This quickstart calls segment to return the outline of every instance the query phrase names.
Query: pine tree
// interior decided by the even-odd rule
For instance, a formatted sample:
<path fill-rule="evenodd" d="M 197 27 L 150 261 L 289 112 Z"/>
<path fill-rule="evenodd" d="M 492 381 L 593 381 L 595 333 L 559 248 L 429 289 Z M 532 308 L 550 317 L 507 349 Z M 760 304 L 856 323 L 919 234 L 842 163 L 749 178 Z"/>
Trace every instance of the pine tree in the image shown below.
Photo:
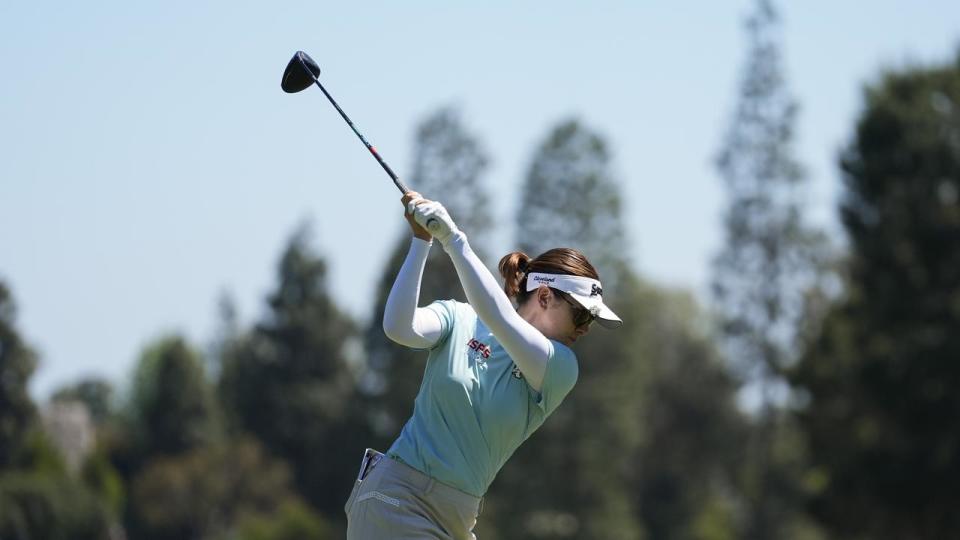
<path fill-rule="evenodd" d="M 600 135 L 592 132 L 573 119 L 560 123 L 553 129 L 545 142 L 538 148 L 526 178 L 515 220 L 518 228 L 519 249 L 533 256 L 557 246 L 573 247 L 587 254 L 594 265 L 607 271 L 602 276 L 613 285 L 623 270 L 627 252 L 623 218 L 623 203 L 611 169 L 611 156 L 607 144 Z"/>
<path fill-rule="evenodd" d="M 806 299 L 820 283 L 824 261 L 824 237 L 805 223 L 803 201 L 806 177 L 802 167 L 793 156 L 794 125 L 798 108 L 787 87 L 781 69 L 778 15 L 770 0 L 758 0 L 747 26 L 749 49 L 737 109 L 716 163 L 730 199 L 724 216 L 725 244 L 714 261 L 713 292 L 719 317 L 723 352 L 745 382 L 748 395 L 760 395 L 751 406 L 756 414 L 754 429 L 748 434 L 742 492 L 746 509 L 745 538 L 794 538 L 796 528 L 805 526 L 797 510 L 802 496 L 798 478 L 802 457 L 793 441 L 795 429 L 783 412 L 788 393 L 782 374 L 796 360 L 800 333 L 810 313 Z"/>
<path fill-rule="evenodd" d="M 225 347 L 219 389 L 234 429 L 256 436 L 272 455 L 286 460 L 293 469 L 297 488 L 315 508 L 332 520 L 343 521 L 342 505 L 350 489 L 362 449 L 370 437 L 363 418 L 359 417 L 356 388 L 350 365 L 352 347 L 356 347 L 356 324 L 337 307 L 327 288 L 325 262 L 309 246 L 309 229 L 302 227 L 292 237 L 279 262 L 276 288 L 268 297 L 268 313 L 257 325 Z"/>
<path fill-rule="evenodd" d="M 162 455 L 175 455 L 209 443 L 214 438 L 215 414 L 212 392 L 204 372 L 200 355 L 179 336 L 172 336 L 160 340 L 147 348 L 142 355 L 135 372 L 131 397 L 133 429 L 139 439 L 141 458 L 146 459 Z"/>
<path fill-rule="evenodd" d="M 760 381 L 767 403 L 782 369 L 795 360 L 795 333 L 803 316 L 804 296 L 819 276 L 819 256 L 823 237 L 804 222 L 803 200 L 806 177 L 802 167 L 793 156 L 794 127 L 798 106 L 788 92 L 781 70 L 777 13 L 769 0 L 758 0 L 755 12 L 748 21 L 749 51 L 737 110 L 716 163 L 730 200 L 724 217 L 725 244 L 714 263 L 713 292 L 722 319 L 726 353 L 748 380 Z"/>

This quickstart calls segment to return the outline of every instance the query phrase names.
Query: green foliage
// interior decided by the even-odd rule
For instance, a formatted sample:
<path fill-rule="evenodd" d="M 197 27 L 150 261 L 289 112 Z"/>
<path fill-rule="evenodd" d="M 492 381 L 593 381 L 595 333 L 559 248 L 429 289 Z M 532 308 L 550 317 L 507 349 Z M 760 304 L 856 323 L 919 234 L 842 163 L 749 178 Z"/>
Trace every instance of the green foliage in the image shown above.
<path fill-rule="evenodd" d="M 236 536 L 236 540 L 331 540 L 336 538 L 328 525 L 301 503 L 295 502 L 283 503 L 274 515 L 255 514 L 242 520 Z"/>
<path fill-rule="evenodd" d="M 98 449 L 88 457 L 81 471 L 81 478 L 83 482 L 92 492 L 96 494 L 110 512 L 111 516 L 118 517 L 122 515 L 126 500 L 126 487 L 123 479 L 117 470 L 110 462 L 107 454 L 102 449 Z"/>
<path fill-rule="evenodd" d="M 759 539 L 792 538 L 790 531 L 805 518 L 797 511 L 802 505 L 798 463 L 779 454 L 776 447 L 794 431 L 779 409 L 787 399 L 782 373 L 796 360 L 801 331 L 815 313 L 809 309 L 808 298 L 822 296 L 811 292 L 822 285 L 827 251 L 823 235 L 805 223 L 802 201 L 807 177 L 793 155 L 794 126 L 798 108 L 787 87 L 781 69 L 778 16 L 770 0 L 758 0 L 747 26 L 749 48 L 736 111 L 716 164 L 727 190 L 729 202 L 724 217 L 725 243 L 713 264 L 713 294 L 720 322 L 720 345 L 727 359 L 746 383 L 750 395 L 759 395 L 752 407 L 758 412 L 752 431 L 742 436 L 744 459 L 739 490 L 745 510 L 742 537 Z"/>
<path fill-rule="evenodd" d="M 0 473 L 0 538 L 7 540 L 106 540 L 109 536 L 109 523 L 108 514 L 96 497 L 81 485 L 63 476 L 42 473 L 22 472 Z"/>
<path fill-rule="evenodd" d="M 960 398 L 955 390 L 960 384 L 960 287 L 960 77 L 960 57 L 955 64 L 890 72 L 867 89 L 865 106 L 843 159 L 844 187 L 840 212 L 850 245 L 847 291 L 825 320 L 822 332 L 813 342 L 792 375 L 793 382 L 804 391 L 809 403 L 798 417 L 810 444 L 814 512 L 836 535 L 848 538 L 951 538 L 960 535 L 959 497 L 955 488 L 960 481 L 960 429 L 956 420 Z"/>
<path fill-rule="evenodd" d="M 213 538 L 232 530 L 245 515 L 253 513 L 271 515 L 279 510 L 284 503 L 294 499 L 290 472 L 284 464 L 266 456 L 258 443 L 248 438 L 202 447 L 175 457 L 161 457 L 150 461 L 132 481 L 131 490 L 132 512 L 136 519 L 131 532 L 143 539 Z"/>
<path fill-rule="evenodd" d="M 696 509 L 696 515 L 694 519 L 689 525 L 689 531 L 682 537 L 693 538 L 700 540 L 736 540 L 735 507 L 729 499 L 721 496 L 714 496 L 702 502 Z"/>
<path fill-rule="evenodd" d="M 268 299 L 269 311 L 261 322 L 223 349 L 222 372 L 219 387 L 222 401 L 232 417 L 233 429 L 255 435 L 272 454 L 286 461 L 297 473 L 294 481 L 305 498 L 326 517 L 342 520 L 344 494 L 349 492 L 363 446 L 370 438 L 358 403 L 355 382 L 350 366 L 351 347 L 359 344 L 355 323 L 339 310 L 326 289 L 326 264 L 308 246 L 308 230 L 302 228 L 293 236 L 278 265 L 278 283 Z"/>
<path fill-rule="evenodd" d="M 0 538 L 14 540 L 41 539 L 60 540 L 107 540 L 111 522 L 110 512 L 96 494 L 68 474 L 66 465 L 55 447 L 39 427 L 34 425 L 25 433 L 14 457 L 14 468 L 0 469 Z"/>
<path fill-rule="evenodd" d="M 67 472 L 67 467 L 62 457 L 55 446 L 39 426 L 35 424 L 25 435 L 16 455 L 14 465 L 18 469 L 41 473 L 53 476 L 65 476 Z"/>
<path fill-rule="evenodd" d="M 189 346 L 182 337 L 172 336 L 158 341 L 147 348 L 141 357 L 135 371 L 130 405 L 133 423 L 131 428 L 139 445 L 140 456 L 144 458 L 160 454 L 175 454 L 193 449 L 210 441 L 215 435 L 215 414 L 213 398 L 199 354 Z"/>
<path fill-rule="evenodd" d="M 636 300 L 642 308 L 636 315 L 642 323 L 635 329 L 634 343 L 646 368 L 648 380 L 640 417 L 645 439 L 638 456 L 638 470 L 632 478 L 640 512 L 650 538 L 663 539 L 679 539 L 739 537 L 737 509 L 732 494 L 736 492 L 737 472 L 743 450 L 742 442 L 748 431 L 747 422 L 734 404 L 737 385 L 720 359 L 715 345 L 703 329 L 707 326 L 700 309 L 688 294 L 656 289 L 648 285 Z"/>
<path fill-rule="evenodd" d="M 23 340 L 15 326 L 15 316 L 16 310 L 12 294 L 4 283 L 0 280 L 0 470 L 11 465 L 15 454 L 22 443 L 25 435 L 34 419 L 35 413 L 34 405 L 28 393 L 28 382 L 36 367 L 36 359 L 34 353 Z"/>
<path fill-rule="evenodd" d="M 806 179 L 803 169 L 793 156 L 794 125 L 798 108 L 787 88 L 781 71 L 777 14 L 769 0 L 759 0 L 748 24 L 749 49 L 737 109 L 717 161 L 717 167 L 726 187 L 729 201 L 724 217 L 725 244 L 714 262 L 713 294 L 719 312 L 725 351 L 729 359 L 747 379 L 764 384 L 776 381 L 780 372 L 795 359 L 796 330 L 804 316 L 804 297 L 822 275 L 823 235 L 805 224 L 802 204 Z"/>

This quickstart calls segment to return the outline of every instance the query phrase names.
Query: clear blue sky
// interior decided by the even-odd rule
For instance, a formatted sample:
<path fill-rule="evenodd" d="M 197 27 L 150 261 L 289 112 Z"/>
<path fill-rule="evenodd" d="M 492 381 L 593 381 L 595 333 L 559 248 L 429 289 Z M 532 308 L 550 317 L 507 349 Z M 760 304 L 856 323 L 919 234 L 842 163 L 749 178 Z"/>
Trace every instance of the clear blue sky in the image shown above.
<path fill-rule="evenodd" d="M 323 83 L 401 177 L 410 169 L 414 125 L 442 104 L 459 104 L 468 127 L 484 141 L 494 161 L 487 179 L 501 226 L 495 248 L 508 250 L 519 187 L 533 149 L 556 121 L 575 115 L 609 139 L 628 206 L 632 257 L 648 278 L 704 294 L 711 256 L 720 247 L 719 218 L 724 199 L 712 163 L 732 110 L 746 50 L 742 24 L 751 0 L 674 2 L 361 2 L 104 2 L 3 2 L 0 11 L 0 277 L 11 286 L 19 306 L 18 326 L 42 357 L 31 388 L 38 398 L 84 375 L 99 374 L 123 386 L 142 345 L 167 332 L 181 332 L 203 347 L 216 326 L 216 302 L 222 290 L 234 295 L 245 323 L 260 316 L 280 250 L 297 224 L 307 218 L 313 222 L 315 247 L 328 258 L 334 296 L 353 316 L 369 319 L 374 281 L 403 222 L 396 190 L 318 90 L 290 96 L 278 89 L 281 72 L 295 49 L 307 50 L 323 68 Z M 801 105 L 796 153 L 811 173 L 811 212 L 816 221 L 836 231 L 833 209 L 838 180 L 835 162 L 861 104 L 860 89 L 883 68 L 951 59 L 960 44 L 960 5 L 955 0 L 836 2 L 811 0 L 783 5 L 785 67 L 790 87 Z"/>

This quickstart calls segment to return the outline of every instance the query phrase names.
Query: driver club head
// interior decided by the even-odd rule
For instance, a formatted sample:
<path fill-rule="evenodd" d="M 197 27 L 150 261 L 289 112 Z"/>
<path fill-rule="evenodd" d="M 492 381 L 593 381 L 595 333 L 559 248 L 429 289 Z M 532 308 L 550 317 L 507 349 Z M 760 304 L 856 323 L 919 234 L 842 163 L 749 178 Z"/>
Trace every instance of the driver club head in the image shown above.
<path fill-rule="evenodd" d="M 281 88 L 288 93 L 297 93 L 313 85 L 320 73 L 320 69 L 316 62 L 308 55 L 302 51 L 297 51 L 291 59 L 285 69 L 281 83 Z"/>

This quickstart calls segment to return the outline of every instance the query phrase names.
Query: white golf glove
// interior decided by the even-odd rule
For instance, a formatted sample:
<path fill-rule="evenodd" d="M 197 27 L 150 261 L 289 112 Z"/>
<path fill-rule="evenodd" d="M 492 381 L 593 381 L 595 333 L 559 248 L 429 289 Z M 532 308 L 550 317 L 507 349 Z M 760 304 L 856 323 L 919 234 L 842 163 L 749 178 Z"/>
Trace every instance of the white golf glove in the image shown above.
<path fill-rule="evenodd" d="M 432 201 L 420 202 L 425 200 L 421 198 L 411 200 L 408 204 L 408 213 L 412 214 L 417 223 L 427 229 L 434 238 L 435 238 L 444 246 L 460 232 L 445 208 L 440 202 Z"/>

